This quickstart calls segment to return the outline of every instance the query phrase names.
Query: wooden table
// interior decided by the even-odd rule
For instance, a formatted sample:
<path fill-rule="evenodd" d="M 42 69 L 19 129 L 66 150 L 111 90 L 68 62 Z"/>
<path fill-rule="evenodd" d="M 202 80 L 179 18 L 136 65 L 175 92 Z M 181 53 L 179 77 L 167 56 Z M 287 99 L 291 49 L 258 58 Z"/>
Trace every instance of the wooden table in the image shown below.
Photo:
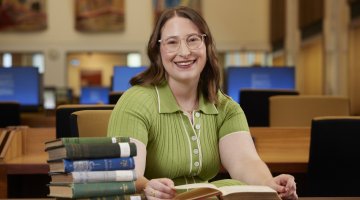
<path fill-rule="evenodd" d="M 251 133 L 255 141 L 255 145 L 260 156 L 269 167 L 272 173 L 306 173 L 307 169 L 307 165 L 309 156 L 310 136 L 310 128 L 306 127 L 282 128 L 254 127 L 250 129 Z"/>
<path fill-rule="evenodd" d="M 360 197 L 299 197 L 299 200 L 360 200 Z"/>
<path fill-rule="evenodd" d="M 268 165 L 273 173 L 302 173 L 306 172 L 309 150 L 310 132 L 310 128 L 282 128 L 254 127 L 250 129 L 255 141 L 255 145 L 260 156 Z M 7 151 L 6 156 L 0 159 L 0 198 L 7 198 L 7 176 L 14 174 L 48 174 L 49 169 L 46 162 L 47 158 L 47 155 L 44 151 L 44 142 L 55 138 L 55 128 L 27 128 L 22 131 L 18 131 L 18 133 L 13 135 L 11 139 L 11 143 Z"/>
<path fill-rule="evenodd" d="M 5 149 L 6 153 L 1 155 L 0 162 L 0 198 L 7 198 L 7 181 L 8 175 L 23 174 L 48 174 L 49 168 L 46 161 L 47 159 L 47 155 L 44 151 L 44 142 L 55 138 L 55 128 L 20 128 L 19 132 L 15 130 L 9 138 L 9 143 L 6 150 Z"/>

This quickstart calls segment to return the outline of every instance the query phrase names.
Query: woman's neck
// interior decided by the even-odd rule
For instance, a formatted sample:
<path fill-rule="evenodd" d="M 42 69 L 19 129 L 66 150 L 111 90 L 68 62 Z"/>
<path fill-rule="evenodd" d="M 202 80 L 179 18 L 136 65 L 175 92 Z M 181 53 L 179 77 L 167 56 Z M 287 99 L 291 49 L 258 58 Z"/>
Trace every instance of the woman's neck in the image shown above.
<path fill-rule="evenodd" d="M 198 88 L 197 82 L 195 83 L 185 83 L 173 82 L 169 82 L 169 86 L 171 89 L 173 93 L 180 108 L 185 112 L 191 112 L 197 108 L 198 104 Z"/>

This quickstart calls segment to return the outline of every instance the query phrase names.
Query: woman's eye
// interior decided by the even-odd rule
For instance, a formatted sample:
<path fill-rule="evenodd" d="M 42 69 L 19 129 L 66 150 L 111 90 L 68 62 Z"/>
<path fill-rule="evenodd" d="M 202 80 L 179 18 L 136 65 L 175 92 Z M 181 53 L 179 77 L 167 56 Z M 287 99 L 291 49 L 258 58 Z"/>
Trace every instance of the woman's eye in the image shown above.
<path fill-rule="evenodd" d="M 167 44 L 171 45 L 178 44 L 178 41 L 176 40 L 170 40 L 166 41 L 166 45 Z"/>
<path fill-rule="evenodd" d="M 200 38 L 196 36 L 191 36 L 193 37 L 188 38 L 188 42 L 196 42 L 202 40 Z"/>

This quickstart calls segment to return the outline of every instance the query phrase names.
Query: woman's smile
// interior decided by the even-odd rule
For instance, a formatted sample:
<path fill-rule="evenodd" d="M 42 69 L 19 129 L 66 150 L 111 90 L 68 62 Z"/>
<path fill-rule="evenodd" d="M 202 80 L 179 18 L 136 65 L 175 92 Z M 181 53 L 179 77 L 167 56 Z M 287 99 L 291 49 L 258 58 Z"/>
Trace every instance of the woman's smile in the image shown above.
<path fill-rule="evenodd" d="M 192 60 L 180 61 L 173 62 L 177 65 L 176 66 L 183 69 L 186 68 L 186 69 L 191 68 L 196 61 L 196 59 Z"/>

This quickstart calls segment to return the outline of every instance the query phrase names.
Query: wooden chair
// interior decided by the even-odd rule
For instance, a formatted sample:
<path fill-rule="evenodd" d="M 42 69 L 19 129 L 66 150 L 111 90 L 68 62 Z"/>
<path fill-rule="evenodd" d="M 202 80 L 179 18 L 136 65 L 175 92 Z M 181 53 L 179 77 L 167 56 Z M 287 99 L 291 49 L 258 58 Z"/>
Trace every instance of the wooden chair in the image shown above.
<path fill-rule="evenodd" d="M 339 196 L 343 197 L 350 196 L 360 196 L 359 182 L 360 178 L 360 165 L 359 161 L 360 155 L 360 116 L 338 116 L 320 117 L 312 119 L 311 130 L 311 137 L 310 148 L 306 186 L 306 196 L 324 196 L 322 197 Z"/>
<path fill-rule="evenodd" d="M 89 105 L 85 104 L 69 104 L 65 105 L 62 105 L 57 107 L 56 112 L 56 136 L 57 138 L 64 137 L 78 137 L 78 135 L 74 135 L 71 133 L 70 124 L 70 117 L 71 113 L 82 110 L 111 110 L 113 109 L 115 105 L 99 104 L 93 104 Z"/>
<path fill-rule="evenodd" d="M 311 121 L 314 117 L 329 116 L 350 116 L 350 104 L 349 99 L 345 97 L 327 96 L 312 96 L 304 95 L 288 96 L 279 95 L 277 96 L 273 96 L 269 98 L 270 104 L 270 127 L 287 127 L 291 126 L 296 127 L 311 127 Z"/>
<path fill-rule="evenodd" d="M 98 137 L 105 136 L 107 135 L 107 131 L 108 123 L 112 110 L 80 110 L 82 111 L 77 111 L 72 113 L 70 117 L 70 126 L 71 134 L 73 135 L 77 135 L 80 137 Z"/>
<path fill-rule="evenodd" d="M 241 98 L 240 105 L 244 111 L 246 115 L 249 126 L 256 127 L 265 127 L 269 126 L 269 97 L 277 95 L 298 95 L 299 93 L 293 90 L 279 90 L 267 89 L 269 90 L 263 89 L 248 89 L 240 91 L 240 100 Z"/>

